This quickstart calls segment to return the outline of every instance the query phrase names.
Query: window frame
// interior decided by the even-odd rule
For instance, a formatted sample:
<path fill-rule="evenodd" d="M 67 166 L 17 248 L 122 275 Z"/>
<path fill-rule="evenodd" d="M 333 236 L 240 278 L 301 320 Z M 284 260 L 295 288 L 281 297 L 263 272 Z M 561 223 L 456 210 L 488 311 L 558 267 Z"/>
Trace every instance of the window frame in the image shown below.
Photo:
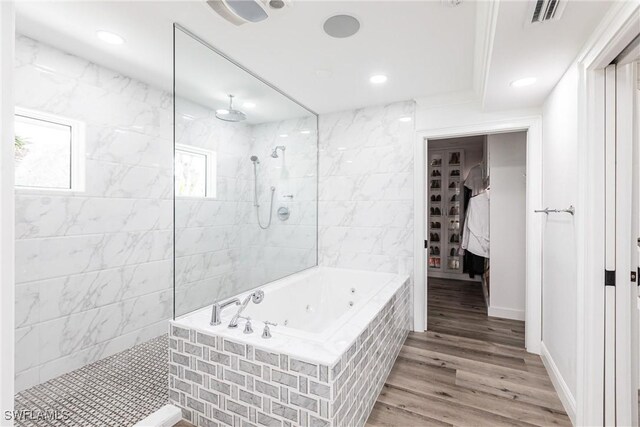
<path fill-rule="evenodd" d="M 205 196 L 188 196 L 175 194 L 175 199 L 185 199 L 189 200 L 198 199 L 217 199 L 217 183 L 215 178 L 216 174 L 216 169 L 217 153 L 214 151 L 190 145 L 176 143 L 174 146 L 174 164 L 175 162 L 175 152 L 180 151 L 185 152 L 189 154 L 202 155 L 205 157 Z M 174 167 L 174 193 L 176 192 L 175 183 L 175 164 Z"/>
<path fill-rule="evenodd" d="M 21 107 L 15 107 L 14 119 L 19 116 L 35 120 L 47 122 L 69 127 L 71 131 L 70 152 L 70 188 L 58 188 L 46 187 L 24 186 L 16 184 L 14 186 L 16 192 L 33 194 L 42 193 L 77 193 L 86 191 L 86 141 L 85 122 L 54 114 Z"/>

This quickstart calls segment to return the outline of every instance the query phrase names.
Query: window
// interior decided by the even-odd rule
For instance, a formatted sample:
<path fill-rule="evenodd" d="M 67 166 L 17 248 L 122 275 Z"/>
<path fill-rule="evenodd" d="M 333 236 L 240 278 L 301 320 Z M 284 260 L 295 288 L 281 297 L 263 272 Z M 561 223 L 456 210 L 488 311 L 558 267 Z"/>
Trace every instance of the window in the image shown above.
<path fill-rule="evenodd" d="M 216 160 L 214 152 L 191 146 L 176 144 L 175 151 L 175 191 L 177 197 L 185 197 L 216 198 L 216 193 L 215 168 Z"/>
<path fill-rule="evenodd" d="M 16 187 L 28 189 L 59 190 L 67 190 L 80 191 L 84 190 L 84 127 L 82 123 L 49 114 L 22 109 L 16 109 L 15 122 L 15 183 Z"/>

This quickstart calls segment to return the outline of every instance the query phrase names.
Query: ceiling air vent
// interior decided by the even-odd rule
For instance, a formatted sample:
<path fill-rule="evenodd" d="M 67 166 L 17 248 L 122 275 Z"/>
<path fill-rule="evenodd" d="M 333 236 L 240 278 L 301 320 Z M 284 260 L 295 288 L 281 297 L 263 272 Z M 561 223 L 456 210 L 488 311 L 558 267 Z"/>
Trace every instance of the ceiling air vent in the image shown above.
<path fill-rule="evenodd" d="M 568 0 L 537 0 L 532 4 L 531 17 L 531 24 L 553 20 L 557 20 L 561 17 Z"/>

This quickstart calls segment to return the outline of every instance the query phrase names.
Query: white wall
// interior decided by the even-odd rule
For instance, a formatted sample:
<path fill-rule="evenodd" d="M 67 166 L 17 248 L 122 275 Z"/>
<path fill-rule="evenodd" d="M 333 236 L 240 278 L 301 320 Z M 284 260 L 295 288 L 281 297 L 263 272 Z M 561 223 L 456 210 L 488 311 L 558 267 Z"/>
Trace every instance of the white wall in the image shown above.
<path fill-rule="evenodd" d="M 14 113 L 13 85 L 14 37 L 15 33 L 14 22 L 14 4 L 10 1 L 0 2 L 0 344 L 0 409 L 2 413 L 13 410 L 14 392 L 14 240 L 14 201 L 13 192 L 14 170 L 14 137 L 13 133 Z M 12 420 L 6 420 L 3 415 L 0 419 L 0 425 L 6 426 L 13 425 Z"/>
<path fill-rule="evenodd" d="M 526 265 L 526 132 L 491 134 L 487 138 L 489 154 L 490 198 L 490 299 L 489 316 L 525 320 Z"/>
<path fill-rule="evenodd" d="M 320 116 L 319 237 L 319 264 L 344 268 L 409 273 L 413 270 L 413 171 L 414 129 L 413 122 L 399 122 L 399 118 L 407 116 L 414 118 L 415 104 L 411 101 Z"/>
<path fill-rule="evenodd" d="M 573 216 L 560 214 L 544 216 L 543 248 L 543 342 L 575 401 L 577 382 L 577 262 L 576 230 Z M 578 182 L 578 71 L 576 66 L 572 66 L 566 73 L 545 102 L 543 110 L 543 206 L 554 208 L 566 208 L 570 205 L 574 205 L 578 211 L 582 207 L 577 204 Z"/>

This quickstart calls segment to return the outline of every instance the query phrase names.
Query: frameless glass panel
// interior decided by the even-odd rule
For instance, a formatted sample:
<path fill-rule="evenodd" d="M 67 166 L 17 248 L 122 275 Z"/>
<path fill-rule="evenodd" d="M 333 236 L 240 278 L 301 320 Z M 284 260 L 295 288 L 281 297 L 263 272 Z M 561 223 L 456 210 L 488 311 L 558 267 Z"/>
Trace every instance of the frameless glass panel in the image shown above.
<path fill-rule="evenodd" d="M 176 189 L 175 212 L 175 316 L 179 316 L 250 289 L 317 265 L 317 116 L 288 97 L 219 54 L 214 49 L 176 27 L 174 48 L 175 74 L 175 165 Z M 197 156 L 198 151 L 215 153 L 204 182 L 216 184 L 215 198 L 205 193 L 202 188 L 203 175 L 202 162 L 210 164 Z"/>
<path fill-rule="evenodd" d="M 17 115 L 15 119 L 15 135 L 16 155 L 15 182 L 16 186 L 25 187 L 64 189 L 71 189 L 71 139 L 72 131 L 70 126 L 25 116 Z"/>

